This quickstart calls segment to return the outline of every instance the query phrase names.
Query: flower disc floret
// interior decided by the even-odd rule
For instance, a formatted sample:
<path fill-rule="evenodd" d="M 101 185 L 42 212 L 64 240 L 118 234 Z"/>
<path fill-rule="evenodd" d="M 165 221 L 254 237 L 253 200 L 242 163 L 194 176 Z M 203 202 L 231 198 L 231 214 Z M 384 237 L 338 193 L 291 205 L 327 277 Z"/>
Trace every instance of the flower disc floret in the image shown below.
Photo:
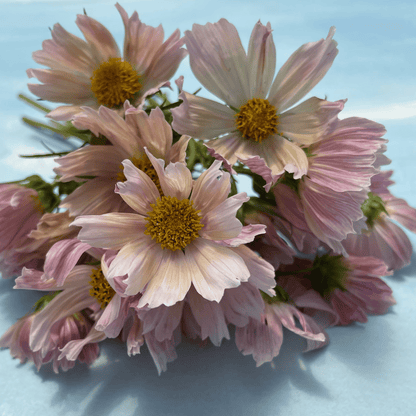
<path fill-rule="evenodd" d="M 143 155 L 142 157 L 135 157 L 129 158 L 133 165 L 148 175 L 153 182 L 156 186 L 160 194 L 163 195 L 163 193 L 157 173 L 155 169 L 147 156 Z M 124 174 L 124 167 L 121 163 L 120 167 L 120 171 L 117 175 L 116 180 L 124 183 L 127 179 Z"/>
<path fill-rule="evenodd" d="M 108 61 L 104 62 L 93 72 L 93 76 L 91 78 L 91 89 L 97 99 L 98 103 L 110 107 L 116 107 L 121 105 L 127 100 L 131 100 L 141 87 L 138 74 L 133 68 L 130 63 L 119 58 L 110 58 Z"/>
<path fill-rule="evenodd" d="M 89 292 L 90 296 L 95 297 L 103 310 L 108 305 L 115 294 L 114 289 L 110 286 L 103 273 L 101 269 L 102 268 L 98 268 L 93 270 L 91 276 L 90 284 L 92 287 Z"/>
<path fill-rule="evenodd" d="M 199 237 L 198 231 L 202 229 L 204 225 L 201 223 L 200 210 L 193 209 L 193 202 L 188 199 L 179 200 L 175 197 L 163 196 L 158 198 L 156 204 L 150 204 L 154 211 L 148 212 L 146 229 L 145 234 L 150 236 L 160 244 L 162 248 L 168 248 L 173 251 L 184 248 L 194 240 Z"/>
<path fill-rule="evenodd" d="M 241 107 L 239 112 L 236 116 L 236 125 L 238 129 L 242 134 L 244 138 L 250 139 L 255 141 L 260 142 L 268 137 L 272 134 L 277 134 L 278 117 L 276 108 L 266 99 L 253 98 Z"/>

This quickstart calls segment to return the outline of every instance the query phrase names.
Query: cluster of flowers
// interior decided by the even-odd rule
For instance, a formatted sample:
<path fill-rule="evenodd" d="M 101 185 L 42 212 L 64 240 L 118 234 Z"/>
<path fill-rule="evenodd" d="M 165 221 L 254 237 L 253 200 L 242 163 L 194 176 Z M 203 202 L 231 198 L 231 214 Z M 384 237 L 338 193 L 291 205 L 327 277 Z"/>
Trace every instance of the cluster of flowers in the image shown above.
<path fill-rule="evenodd" d="M 252 355 L 258 366 L 279 355 L 284 327 L 306 339 L 306 351 L 328 344 L 327 326 L 367 321 L 367 314 L 384 314 L 395 301 L 387 284 L 381 278 L 410 263 L 412 248 L 408 237 L 393 220 L 416 232 L 416 210 L 389 193 L 391 171 L 380 170 L 388 163 L 383 125 L 358 117 L 339 119 L 346 100 L 332 102 L 314 97 L 295 105 L 323 78 L 338 53 L 333 27 L 326 38 L 300 46 L 275 75 L 276 54 L 270 24 L 256 23 L 246 53 L 235 27 L 226 20 L 195 26 L 181 38 L 178 29 L 165 42 L 163 29 L 142 24 L 136 11 L 131 17 L 117 4 L 126 30 L 122 55 L 109 30 L 86 14 L 76 17 L 85 41 L 69 33 L 57 23 L 52 30 L 52 36 L 32 58 L 49 69 L 29 69 L 27 74 L 40 82 L 28 85 L 31 92 L 42 99 L 64 104 L 47 113 L 56 128 L 68 129 L 84 141 L 80 148 L 56 158 L 55 181 L 49 184 L 36 175 L 17 182 L 0 185 L 0 265 L 3 278 L 16 276 L 15 289 L 46 291 L 33 308 L 1 337 L 0 345 L 21 361 L 32 360 L 38 368 L 51 361 L 55 371 L 69 369 L 78 361 L 90 364 L 97 358 L 101 340 L 118 337 L 126 343 L 128 355 L 136 355 L 145 343 L 160 373 L 176 356 L 175 349 L 182 337 L 220 345 L 223 338 L 230 339 L 229 326 L 234 325 L 236 346 L 244 355 Z M 169 80 L 188 54 L 193 74 L 205 88 L 220 99 L 222 103 L 183 91 L 183 76 L 176 80 L 180 100 L 171 104 L 159 89 L 170 86 Z M 257 198 L 237 191 L 235 174 L 250 176 Z"/>

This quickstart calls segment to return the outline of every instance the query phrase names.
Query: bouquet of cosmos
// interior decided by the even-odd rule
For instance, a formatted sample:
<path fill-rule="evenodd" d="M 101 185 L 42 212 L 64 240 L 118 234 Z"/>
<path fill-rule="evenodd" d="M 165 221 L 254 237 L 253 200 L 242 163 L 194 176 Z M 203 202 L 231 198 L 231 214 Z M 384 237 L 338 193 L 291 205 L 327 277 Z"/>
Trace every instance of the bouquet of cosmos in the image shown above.
<path fill-rule="evenodd" d="M 27 69 L 27 75 L 39 82 L 27 84 L 30 91 L 43 101 L 62 104 L 52 110 L 27 97 L 26 101 L 44 111 L 50 120 L 46 124 L 25 120 L 62 141 L 75 138 L 79 145 L 75 151 L 37 155 L 31 157 L 56 157 L 55 178 L 48 182 L 36 175 L 15 182 L 0 184 L 0 267 L 3 278 L 16 278 L 14 289 L 40 291 L 40 300 L 0 338 L 0 345 L 21 361 L 32 360 L 38 369 L 50 361 L 55 372 L 72 368 L 77 360 L 91 365 L 99 354 L 99 344 L 107 338 L 118 338 L 125 343 L 128 355 L 138 354 L 145 343 L 160 374 L 176 356 L 175 348 L 183 339 L 194 339 L 202 345 L 209 341 L 217 346 L 230 337 L 230 326 L 235 328 L 235 343 L 243 355 L 252 355 L 257 365 L 272 361 L 280 353 L 284 327 L 305 339 L 306 352 L 328 344 L 327 327 L 367 321 L 367 314 L 384 314 L 395 301 L 390 288 L 381 278 L 410 263 L 412 248 L 408 237 L 396 223 L 416 232 L 416 210 L 389 192 L 392 172 L 383 168 L 388 164 L 384 125 L 360 117 L 340 118 L 346 99 L 332 102 L 316 97 L 303 99 L 330 69 L 338 51 L 332 27 L 326 38 L 300 46 L 276 74 L 276 53 L 270 24 L 255 23 L 246 52 L 235 27 L 226 20 L 194 26 L 181 37 L 178 29 L 165 40 L 163 28 L 144 24 L 136 12 L 129 16 L 119 4 L 115 4 L 126 29 L 122 53 L 108 29 L 85 13 L 75 19 L 85 41 L 56 24 L 32 59 L 47 69 Z M 211 100 L 186 91 L 183 76 L 174 76 L 182 60 L 188 56 L 193 73 L 202 86 L 219 99 Z M 249 197 L 236 186 L 241 175 L 250 178 L 255 196 Z M 179 92 L 176 100 L 167 99 L 168 88 Z"/>

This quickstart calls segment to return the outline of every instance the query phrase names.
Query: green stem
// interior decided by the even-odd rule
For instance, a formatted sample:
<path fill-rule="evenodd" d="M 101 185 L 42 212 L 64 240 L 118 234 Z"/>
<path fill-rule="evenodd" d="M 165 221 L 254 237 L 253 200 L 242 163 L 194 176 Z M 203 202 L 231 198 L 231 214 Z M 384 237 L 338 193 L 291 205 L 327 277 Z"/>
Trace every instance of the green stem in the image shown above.
<path fill-rule="evenodd" d="M 19 94 L 18 97 L 30 105 L 46 113 L 48 113 L 51 111 L 50 109 L 39 104 L 39 103 L 32 100 L 28 97 L 22 94 Z"/>
<path fill-rule="evenodd" d="M 19 155 L 19 157 L 24 158 L 40 158 L 57 156 L 61 156 L 69 154 L 71 152 L 59 152 L 57 153 L 40 154 L 28 155 Z"/>

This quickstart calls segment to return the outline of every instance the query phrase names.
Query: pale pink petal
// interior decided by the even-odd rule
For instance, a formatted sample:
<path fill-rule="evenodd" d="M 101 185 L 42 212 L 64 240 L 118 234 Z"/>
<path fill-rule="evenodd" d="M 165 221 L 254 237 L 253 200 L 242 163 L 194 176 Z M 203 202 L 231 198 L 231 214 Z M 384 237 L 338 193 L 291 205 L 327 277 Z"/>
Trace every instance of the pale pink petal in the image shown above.
<path fill-rule="evenodd" d="M 300 185 L 305 217 L 309 227 L 314 234 L 322 241 L 329 245 L 335 251 L 339 252 L 343 250 L 336 242 L 345 239 L 348 233 L 355 233 L 354 223 L 364 217 L 360 207 L 367 197 L 367 193 L 365 190 L 358 192 L 334 192 L 329 188 L 313 183 L 307 177 Z"/>
<path fill-rule="evenodd" d="M 89 295 L 89 291 L 87 286 L 86 290 L 80 290 L 80 288 L 67 289 L 63 292 L 59 294 L 41 311 L 36 314 L 33 320 L 30 336 L 30 348 L 34 351 L 42 350 L 42 355 L 46 355 L 50 331 L 55 322 L 80 311 L 88 307 L 96 301 Z"/>
<path fill-rule="evenodd" d="M 193 314 L 197 322 L 201 328 L 201 339 L 204 340 L 209 337 L 212 343 L 217 346 L 220 346 L 223 338 L 230 339 L 230 335 L 227 326 L 223 310 L 220 304 L 216 302 L 208 301 L 202 297 L 194 290 L 191 290 L 189 296 L 189 303 Z"/>
<path fill-rule="evenodd" d="M 135 135 L 139 138 L 143 149 L 145 147 L 157 158 L 165 159 L 172 145 L 172 129 L 165 119 L 163 112 L 159 107 L 152 109 L 149 116 L 145 111 L 136 109 L 135 107 L 126 110 L 126 123 L 135 131 Z"/>
<path fill-rule="evenodd" d="M 194 24 L 191 31 L 185 31 L 185 40 L 190 59 L 191 68 L 195 76 L 204 87 L 227 104 L 237 108 L 246 103 L 250 97 L 249 81 L 249 77 L 247 69 L 247 57 L 237 31 L 234 26 L 225 19 L 221 19 L 215 24 L 208 23 L 204 26 Z"/>
<path fill-rule="evenodd" d="M 112 177 L 116 178 L 117 173 L 121 172 L 120 166 L 123 156 L 114 146 L 95 145 L 82 148 L 54 160 L 59 166 L 54 168 L 54 172 L 60 176 L 60 181 L 65 182 L 73 180 L 81 181 L 81 176 L 93 176 Z"/>
<path fill-rule="evenodd" d="M 204 215 L 214 209 L 226 199 L 229 194 L 231 189 L 230 174 L 220 170 L 221 165 L 221 161 L 214 161 L 211 166 L 200 175 L 196 180 L 193 186 L 191 198 L 194 204 L 194 209 L 201 210 L 201 214 Z"/>
<path fill-rule="evenodd" d="M 260 292 L 253 283 L 250 278 L 249 282 L 243 282 L 239 287 L 225 290 L 223 299 L 222 299 L 220 304 L 224 312 L 227 322 L 239 327 L 248 326 L 250 318 L 261 320 L 261 315 L 264 311 L 264 302 L 260 293 Z"/>
<path fill-rule="evenodd" d="M 280 113 L 294 104 L 306 95 L 323 77 L 331 66 L 338 52 L 337 47 L 337 43 L 332 38 L 335 32 L 335 28 L 331 26 L 327 38 L 316 42 L 306 43 L 293 53 L 279 71 L 272 85 L 269 95 L 269 102 L 276 107 Z"/>
<path fill-rule="evenodd" d="M 41 98 L 53 102 L 66 103 L 76 105 L 82 105 L 88 102 L 95 102 L 93 94 L 91 90 L 91 82 L 89 78 L 80 73 L 73 73 L 64 71 L 45 69 L 31 69 L 29 76 L 37 78 L 43 84 L 33 84 L 29 83 L 28 87 L 31 92 Z"/>
<path fill-rule="evenodd" d="M 44 116 L 50 118 L 56 121 L 68 121 L 72 119 L 75 115 L 82 111 L 82 108 L 79 106 L 59 106 Z"/>
<path fill-rule="evenodd" d="M 94 247 L 104 248 L 117 250 L 120 249 L 132 241 L 144 238 L 145 219 L 141 216 L 136 214 L 120 213 L 107 213 L 109 214 L 98 215 L 78 216 L 72 224 L 82 228 L 78 235 L 78 239 Z"/>
<path fill-rule="evenodd" d="M 128 123 L 115 111 L 104 106 L 100 106 L 98 111 L 88 107 L 82 107 L 82 112 L 74 116 L 72 122 L 75 127 L 82 130 L 89 130 L 97 137 L 101 134 L 105 136 L 115 147 L 120 154 L 125 158 L 131 157 L 137 153 L 143 153 L 143 143 L 141 139 L 136 133 L 132 126 Z"/>
<path fill-rule="evenodd" d="M 247 139 L 243 139 L 240 132 L 236 131 L 237 132 L 228 133 L 220 137 L 210 141 L 205 144 L 211 156 L 215 157 L 217 160 L 224 161 L 224 164 L 231 173 L 235 173 L 232 170 L 232 166 L 236 163 L 238 159 L 235 153 L 241 150 L 245 140 L 248 141 Z"/>
<path fill-rule="evenodd" d="M 157 368 L 159 376 L 162 372 L 167 370 L 167 363 L 172 361 L 177 358 L 174 341 L 172 340 L 165 340 L 162 342 L 157 341 L 155 337 L 154 333 L 150 332 L 144 335 L 147 346 Z"/>
<path fill-rule="evenodd" d="M 111 58 L 120 56 L 120 52 L 116 42 L 110 32 L 100 23 L 94 19 L 86 15 L 77 15 L 76 24 L 82 32 L 86 40 L 91 47 L 98 64 Z"/>
<path fill-rule="evenodd" d="M 112 279 L 117 276 L 127 276 L 122 282 L 127 285 L 125 291 L 124 295 L 129 296 L 135 295 L 143 290 L 146 285 L 153 276 L 160 264 L 167 250 L 163 250 L 158 243 L 152 241 L 150 237 L 143 234 L 141 239 L 128 243 L 121 249 L 111 264 L 108 273 L 108 279 Z"/>
<path fill-rule="evenodd" d="M 212 139 L 229 132 L 236 130 L 236 112 L 228 107 L 224 105 L 203 97 L 199 97 L 189 93 L 182 91 L 178 98 L 183 101 L 180 106 L 171 110 L 173 117 L 172 128 L 181 134 L 186 134 L 196 138 L 205 139 Z"/>
<path fill-rule="evenodd" d="M 129 329 L 127 336 L 125 340 L 127 345 L 127 352 L 129 356 L 135 355 L 140 353 L 140 348 L 144 343 L 144 338 L 142 334 L 142 326 L 140 321 L 134 313 L 131 318 L 132 320 L 131 326 Z M 124 333 L 124 328 L 123 331 Z"/>
<path fill-rule="evenodd" d="M 175 162 L 186 163 L 186 152 L 188 144 L 188 143 L 191 138 L 190 136 L 183 135 L 171 148 L 166 157 L 167 162 Z"/>
<path fill-rule="evenodd" d="M 45 40 L 42 44 L 42 50 L 37 51 L 32 54 L 34 61 L 41 65 L 57 70 L 69 71 L 77 71 L 87 75 L 92 73 L 96 66 L 95 60 L 93 59 L 90 46 L 83 40 L 76 36 L 68 32 L 58 23 L 53 26 L 51 33 L 52 39 Z"/>
<path fill-rule="evenodd" d="M 267 192 L 270 188 L 285 171 L 293 174 L 294 179 L 299 179 L 307 173 L 308 169 L 308 159 L 304 151 L 298 146 L 280 136 L 271 136 L 258 146 L 256 154 L 250 149 L 247 153 L 248 147 L 237 151 L 236 156 L 254 172 L 264 176 L 263 177 L 267 182 L 265 188 Z M 265 169 L 265 165 L 270 170 Z"/>
<path fill-rule="evenodd" d="M 183 164 L 179 162 L 174 163 L 170 163 L 165 167 L 165 162 L 161 159 L 157 159 L 146 149 L 146 153 L 157 173 L 163 193 L 167 196 L 175 197 L 179 200 L 181 200 L 189 198 L 192 187 L 192 176 L 190 170 Z"/>
<path fill-rule="evenodd" d="M 162 25 L 160 25 L 156 28 L 147 25 L 141 22 L 136 10 L 129 19 L 127 13 L 121 5 L 117 3 L 115 6 L 121 15 L 125 29 L 124 46 L 123 57 L 132 64 L 139 73 L 143 73 L 151 64 L 155 56 L 158 47 L 163 43 L 164 33 Z"/>
<path fill-rule="evenodd" d="M 174 76 L 181 62 L 189 53 L 182 47 L 184 43 L 184 39 L 180 37 L 180 32 L 178 28 L 172 34 L 155 52 L 155 56 L 151 63 L 151 65 L 145 69 L 143 76 L 143 81 L 142 88 L 144 92 L 153 88 L 158 89 L 162 86 L 162 82 L 168 80 Z M 152 44 L 147 44 L 148 49 L 152 48 Z"/>
<path fill-rule="evenodd" d="M 96 177 L 96 178 L 89 180 L 82 185 L 61 201 L 60 208 L 68 209 L 68 210 L 73 217 L 80 215 L 97 214 L 95 215 L 111 212 L 130 211 L 129 207 L 120 196 L 114 193 L 115 180 L 103 177 Z"/>
<path fill-rule="evenodd" d="M 413 232 L 416 232 L 416 209 L 409 206 L 405 200 L 392 197 L 386 204 L 386 209 L 389 214 L 391 219 L 395 220 L 408 229 Z"/>
<path fill-rule="evenodd" d="M 238 236 L 230 239 L 226 239 L 221 241 L 216 241 L 220 244 L 230 247 L 237 247 L 249 243 L 253 241 L 255 237 L 266 232 L 266 226 L 262 224 L 248 224 L 250 225 L 243 226 Z"/>
<path fill-rule="evenodd" d="M 303 315 L 310 332 L 317 335 L 322 333 L 326 339 L 323 341 L 317 340 L 310 338 L 306 338 L 307 345 L 303 352 L 313 351 L 313 350 L 321 348 L 329 344 L 329 337 L 326 331 L 311 317 L 307 315 Z"/>
<path fill-rule="evenodd" d="M 51 278 L 47 279 L 42 279 L 43 272 L 38 270 L 30 269 L 23 267 L 21 275 L 15 279 L 15 284 L 14 288 L 17 289 L 42 290 L 48 291 L 61 290 L 61 288 L 57 288 L 55 279 Z"/>
<path fill-rule="evenodd" d="M 44 269 L 45 275 L 56 280 L 57 286 L 62 286 L 64 283 L 67 276 L 77 263 L 83 253 L 92 247 L 89 244 L 83 243 L 77 239 L 67 239 L 56 242 L 50 249 L 46 255 Z"/>
<path fill-rule="evenodd" d="M 252 31 L 248 47 L 247 60 L 249 66 L 250 94 L 251 97 L 262 98 L 266 98 L 268 92 L 272 83 L 275 71 L 276 59 L 276 53 L 272 35 L 272 31 L 270 23 L 265 26 L 258 21 Z"/>
<path fill-rule="evenodd" d="M 115 294 L 112 299 L 109 303 L 105 308 L 102 314 L 98 320 L 96 324 L 96 329 L 99 331 L 103 331 L 107 337 L 112 338 L 116 338 L 120 333 L 127 319 L 129 310 L 131 305 L 131 298 L 122 298 L 117 294 Z"/>
<path fill-rule="evenodd" d="M 150 310 L 140 309 L 136 311 L 143 323 L 142 332 L 144 334 L 153 331 L 157 341 L 162 342 L 167 339 L 172 339 L 174 330 L 177 328 L 181 321 L 184 302 L 177 302 L 177 303 L 169 307 L 162 305 L 156 308 Z"/>
<path fill-rule="evenodd" d="M 275 277 L 275 270 L 273 266 L 262 258 L 256 253 L 246 246 L 242 245 L 233 249 L 244 261 L 250 273 L 249 283 L 259 289 L 271 296 L 275 295 L 274 287 L 276 286 Z"/>
<path fill-rule="evenodd" d="M 284 137 L 293 141 L 301 145 L 309 145 L 322 139 L 325 134 L 331 129 L 331 123 L 336 120 L 339 113 L 343 108 L 346 100 L 340 100 L 335 102 L 331 102 L 313 97 L 289 110 L 279 115 L 279 121 L 278 130 Z"/>
<path fill-rule="evenodd" d="M 273 309 L 273 313 L 277 315 L 279 319 L 283 326 L 290 330 L 298 335 L 310 340 L 324 342 L 326 338 L 322 332 L 317 334 L 313 332 L 303 314 L 295 307 L 291 305 L 284 303 L 276 303 L 269 308 Z M 294 318 L 295 317 L 298 319 L 301 326 L 302 330 L 297 327 Z"/>
<path fill-rule="evenodd" d="M 216 207 L 207 213 L 202 217 L 201 222 L 204 226 L 199 232 L 199 236 L 212 240 L 223 240 L 235 238 L 241 233 L 242 228 L 242 224 L 236 217 L 236 213 L 243 203 L 248 201 L 250 199 L 245 192 L 234 195 L 226 199 Z"/>
<path fill-rule="evenodd" d="M 223 296 L 225 289 L 239 286 L 241 282 L 248 280 L 250 273 L 242 258 L 236 252 L 229 248 L 218 245 L 211 241 L 198 238 L 185 248 L 185 253 L 189 261 L 195 263 L 191 266 L 196 269 L 192 277 L 192 283 L 199 294 L 207 300 L 219 302 Z"/>
<path fill-rule="evenodd" d="M 147 304 L 149 308 L 155 308 L 161 305 L 171 306 L 180 301 L 182 301 L 189 290 L 193 276 L 193 264 L 188 261 L 188 256 L 180 250 L 173 251 L 168 249 L 159 249 L 163 252 L 163 256 L 157 267 L 156 266 L 139 302 L 138 307 L 142 307 Z"/>
<path fill-rule="evenodd" d="M 135 167 L 130 160 L 124 160 L 122 163 L 124 167 L 124 174 L 128 181 L 116 183 L 115 193 L 120 195 L 127 204 L 137 212 L 142 215 L 145 215 L 152 210 L 151 204 L 154 204 L 160 196 L 158 189 L 154 183 L 147 174 Z"/>
<path fill-rule="evenodd" d="M 258 320 L 250 319 L 250 323 L 246 326 L 242 328 L 236 327 L 235 340 L 237 347 L 242 353 L 244 355 L 253 355 L 257 367 L 265 363 L 271 361 L 279 354 L 281 346 L 283 342 L 283 332 L 282 327 L 279 321 L 269 321 L 265 324 L 264 320 L 260 321 Z"/>
<path fill-rule="evenodd" d="M 61 353 L 59 357 L 60 360 L 64 358 L 70 361 L 76 361 L 80 354 L 82 350 L 87 344 L 100 342 L 107 338 L 104 332 L 99 331 L 93 327 L 85 338 L 76 340 L 69 341 L 61 350 Z"/>

